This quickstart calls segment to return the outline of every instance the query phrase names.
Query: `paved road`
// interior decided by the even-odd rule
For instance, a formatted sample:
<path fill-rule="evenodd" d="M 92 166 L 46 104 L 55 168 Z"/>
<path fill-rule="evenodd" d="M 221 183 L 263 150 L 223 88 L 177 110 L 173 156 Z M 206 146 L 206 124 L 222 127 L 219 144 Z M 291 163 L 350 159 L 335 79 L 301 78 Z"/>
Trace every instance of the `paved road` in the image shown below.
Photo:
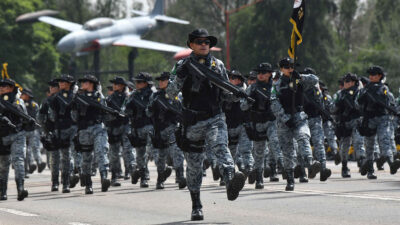
<path fill-rule="evenodd" d="M 137 185 L 133 185 L 126 181 L 122 181 L 122 186 L 113 188 L 107 193 L 100 192 L 99 178 L 94 179 L 94 195 L 86 196 L 83 188 L 77 187 L 68 194 L 50 192 L 50 175 L 48 169 L 41 174 L 34 174 L 25 182 L 29 192 L 29 197 L 22 202 L 16 200 L 15 182 L 11 176 L 9 184 L 9 201 L 0 201 L 0 224 L 44 225 L 49 224 L 77 225 L 90 224 L 158 224 L 243 224 L 350 224 L 354 225 L 377 224 L 400 224 L 400 174 L 390 175 L 386 164 L 386 171 L 378 173 L 378 180 L 370 181 L 356 173 L 356 165 L 352 162 L 350 166 L 353 173 L 351 179 L 341 179 L 340 174 L 340 167 L 329 164 L 329 168 L 334 168 L 332 178 L 323 183 L 316 179 L 307 184 L 296 184 L 295 191 L 289 193 L 284 191 L 285 182 L 273 183 L 266 182 L 264 190 L 255 190 L 253 185 L 246 185 L 238 199 L 232 202 L 227 200 L 225 189 L 212 180 L 210 171 L 204 180 L 201 195 L 205 217 L 204 221 L 194 223 L 190 221 L 191 204 L 189 192 L 185 190 L 179 190 L 175 184 L 173 176 L 166 182 L 166 190 L 155 190 L 155 184 L 156 176 L 155 167 L 151 166 L 151 175 L 150 188 L 142 189 Z"/>

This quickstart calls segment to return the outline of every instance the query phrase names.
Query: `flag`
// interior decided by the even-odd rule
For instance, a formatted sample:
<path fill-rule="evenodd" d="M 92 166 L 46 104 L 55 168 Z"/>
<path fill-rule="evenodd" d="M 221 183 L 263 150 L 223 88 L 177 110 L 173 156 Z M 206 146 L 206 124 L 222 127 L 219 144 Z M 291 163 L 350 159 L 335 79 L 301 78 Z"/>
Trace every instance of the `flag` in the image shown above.
<path fill-rule="evenodd" d="M 292 15 L 289 21 L 293 24 L 293 28 L 292 30 L 290 46 L 288 52 L 289 56 L 294 59 L 296 46 L 302 43 L 302 32 L 305 13 L 305 0 L 295 0 Z"/>
<path fill-rule="evenodd" d="M 8 73 L 7 66 L 8 68 L 8 63 L 4 63 L 3 66 L 1 73 L 2 79 L 6 79 L 6 78 L 10 79 L 10 77 Z M 17 83 L 15 83 L 18 88 L 22 91 L 22 87 Z"/>

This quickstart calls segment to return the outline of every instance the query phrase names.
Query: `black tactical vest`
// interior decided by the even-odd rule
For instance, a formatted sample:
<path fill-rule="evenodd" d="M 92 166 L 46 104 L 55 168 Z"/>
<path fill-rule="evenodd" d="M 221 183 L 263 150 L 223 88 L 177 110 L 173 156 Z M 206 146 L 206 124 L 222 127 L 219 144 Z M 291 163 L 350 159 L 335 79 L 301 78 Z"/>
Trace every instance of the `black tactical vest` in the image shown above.
<path fill-rule="evenodd" d="M 146 115 L 145 110 L 145 109 L 149 102 L 149 99 L 152 93 L 151 87 L 149 86 L 141 90 L 137 90 L 133 93 L 131 95 L 126 107 L 127 111 L 131 111 L 132 112 L 130 115 L 132 127 L 137 129 L 145 126 L 151 124 L 151 119 Z M 144 108 L 138 107 L 135 103 L 131 98 L 135 98 L 142 102 L 145 107 Z"/>
<path fill-rule="evenodd" d="M 121 109 L 127 97 L 125 93 L 124 92 L 120 92 L 116 91 L 106 99 L 107 106 L 119 111 L 121 111 Z M 124 124 L 127 124 L 128 122 L 128 118 L 117 117 L 116 119 L 108 122 L 107 123 L 106 125 L 109 127 L 118 127 Z"/>
<path fill-rule="evenodd" d="M 61 90 L 53 97 L 52 98 L 50 107 L 55 111 L 56 115 L 56 119 L 55 123 L 57 129 L 67 129 L 73 125 L 75 123 L 72 121 L 71 114 L 71 103 L 74 97 L 73 91 L 71 90 L 67 91 L 63 90 Z"/>
<path fill-rule="evenodd" d="M 303 94 L 303 88 L 300 82 L 300 78 L 296 79 L 295 78 L 292 82 L 290 78 L 286 76 L 282 76 L 280 85 L 279 90 L 278 97 L 283 108 L 286 114 L 294 114 L 298 112 L 303 111 L 303 101 L 304 103 Z M 294 105 L 293 102 L 293 93 L 294 95 Z M 296 90 L 296 92 L 294 92 L 294 87 Z"/>

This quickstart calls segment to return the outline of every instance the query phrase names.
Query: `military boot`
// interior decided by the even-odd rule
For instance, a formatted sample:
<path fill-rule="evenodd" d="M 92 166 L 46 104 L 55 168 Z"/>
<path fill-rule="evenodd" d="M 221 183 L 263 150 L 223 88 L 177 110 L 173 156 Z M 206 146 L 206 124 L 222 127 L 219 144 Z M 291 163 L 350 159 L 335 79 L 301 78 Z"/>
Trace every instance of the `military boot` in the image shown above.
<path fill-rule="evenodd" d="M 124 178 L 122 179 L 127 180 L 131 179 L 130 178 L 130 173 L 129 169 L 125 169 Z"/>
<path fill-rule="evenodd" d="M 384 170 L 383 166 L 386 160 L 385 157 L 381 156 L 383 157 L 380 157 L 376 158 L 376 165 L 378 170 Z"/>
<path fill-rule="evenodd" d="M 46 165 L 46 163 L 44 162 L 40 162 L 42 163 L 38 163 L 38 173 L 40 173 L 45 169 Z"/>
<path fill-rule="evenodd" d="M 4 179 L 0 179 L 0 200 L 7 200 L 7 181 Z"/>
<path fill-rule="evenodd" d="M 219 166 L 217 165 L 214 166 L 214 165 L 211 167 L 213 178 L 214 181 L 218 181 L 221 176 L 220 177 Z"/>
<path fill-rule="evenodd" d="M 120 186 L 121 186 L 121 182 L 120 184 L 117 180 L 117 172 L 113 170 L 112 169 L 111 176 L 111 186 L 115 187 Z"/>
<path fill-rule="evenodd" d="M 24 187 L 24 180 L 22 179 L 18 179 L 17 181 L 16 179 L 17 191 L 18 195 L 17 200 L 20 201 L 24 200 L 24 198 L 28 197 L 28 192 Z"/>
<path fill-rule="evenodd" d="M 85 180 L 85 194 L 93 194 L 92 182 L 91 175 L 92 174 L 87 174 L 83 175 L 83 176 Z"/>
<path fill-rule="evenodd" d="M 77 184 L 79 183 L 79 176 L 78 176 L 74 174 L 72 174 L 69 178 L 69 184 L 70 182 L 69 186 L 70 188 L 74 188 L 76 185 Z"/>
<path fill-rule="evenodd" d="M 133 184 L 137 184 L 138 181 L 140 177 L 140 171 L 138 169 L 134 168 L 131 172 L 131 183 Z"/>
<path fill-rule="evenodd" d="M 300 177 L 301 173 L 302 166 L 299 164 L 295 166 L 294 171 L 294 178 L 296 179 Z"/>
<path fill-rule="evenodd" d="M 266 165 L 265 166 L 263 172 L 263 177 L 266 178 L 270 177 L 272 172 L 271 173 L 271 168 L 268 164 Z"/>
<path fill-rule="evenodd" d="M 200 199 L 200 192 L 198 192 L 196 193 L 191 191 L 190 193 L 192 201 L 192 208 L 191 219 L 192 221 L 203 220 L 204 218 L 202 210 L 202 205 Z"/>
<path fill-rule="evenodd" d="M 34 164 L 30 164 L 32 165 L 29 165 L 28 173 L 32 174 L 37 168 L 38 167 Z"/>
<path fill-rule="evenodd" d="M 276 164 L 275 163 L 271 163 L 270 166 L 271 169 L 270 182 L 278 182 L 279 180 L 278 175 L 277 177 L 277 173 Z"/>
<path fill-rule="evenodd" d="M 299 178 L 299 182 L 302 183 L 308 183 L 308 180 L 305 168 L 304 166 L 301 166 L 301 170 Z"/>
<path fill-rule="evenodd" d="M 140 186 L 141 188 L 145 188 L 149 187 L 148 182 L 148 180 L 146 178 L 146 168 L 142 168 L 140 171 Z"/>
<path fill-rule="evenodd" d="M 145 179 L 149 181 L 150 179 L 149 170 L 147 164 L 144 171 L 145 177 Z"/>
<path fill-rule="evenodd" d="M 349 172 L 350 172 L 349 168 L 347 166 L 347 161 L 342 161 L 342 168 L 341 172 L 342 178 L 350 178 L 351 176 Z"/>
<path fill-rule="evenodd" d="M 256 169 L 251 169 L 249 172 L 248 179 L 248 183 L 250 184 L 254 184 L 256 179 Z"/>
<path fill-rule="evenodd" d="M 62 185 L 63 183 L 62 193 L 70 193 L 70 187 L 69 189 L 70 183 L 69 174 L 65 172 L 62 172 Z"/>
<path fill-rule="evenodd" d="M 264 189 L 263 179 L 263 175 L 262 170 L 257 170 L 256 176 L 256 180 L 255 189 Z"/>
<path fill-rule="evenodd" d="M 287 179 L 287 184 L 285 190 L 288 191 L 293 191 L 294 189 L 294 173 L 293 169 L 288 169 L 287 171 L 286 169 Z"/>
<path fill-rule="evenodd" d="M 387 157 L 386 160 L 388 163 L 390 167 L 390 174 L 392 174 L 393 175 L 397 173 L 397 171 L 400 167 L 400 160 L 396 159 L 397 160 L 390 159 L 392 158 Z"/>
<path fill-rule="evenodd" d="M 224 179 L 226 184 L 227 196 L 228 200 L 234 201 L 232 200 L 234 200 L 238 197 L 239 193 L 242 189 L 245 183 L 245 178 L 244 174 L 239 171 L 235 172 L 234 168 L 225 168 L 224 173 Z"/>
<path fill-rule="evenodd" d="M 84 173 L 79 172 L 80 184 L 81 187 L 85 187 L 86 185 L 86 175 L 82 174 Z"/>
<path fill-rule="evenodd" d="M 54 192 L 58 191 L 59 189 L 59 174 L 57 173 L 52 173 L 52 182 L 51 191 Z"/>
<path fill-rule="evenodd" d="M 164 189 L 164 185 L 163 172 L 161 171 L 157 171 L 158 174 L 156 186 L 156 189 Z"/>
<path fill-rule="evenodd" d="M 367 178 L 370 179 L 377 179 L 377 177 L 374 173 L 373 160 L 368 160 L 368 169 Z"/>
<path fill-rule="evenodd" d="M 312 179 L 316 177 L 316 175 L 320 172 L 321 168 L 321 166 L 320 162 L 316 161 L 314 163 L 309 163 L 308 170 L 308 178 Z M 310 161 L 312 162 L 312 160 Z"/>
<path fill-rule="evenodd" d="M 341 158 L 340 153 L 337 149 L 336 152 L 334 156 L 334 161 L 335 165 L 339 165 L 341 162 Z"/>
<path fill-rule="evenodd" d="M 331 170 L 327 168 L 326 167 L 326 162 L 322 162 L 324 163 L 321 163 L 320 179 L 320 181 L 324 182 L 325 181 L 331 176 Z"/>
<path fill-rule="evenodd" d="M 368 170 L 368 164 L 366 159 L 364 158 L 366 157 L 360 157 L 359 161 L 358 159 L 358 164 L 360 169 L 360 173 L 363 177 L 364 176 L 367 174 Z"/>
<path fill-rule="evenodd" d="M 107 177 L 108 177 L 108 175 L 107 170 L 103 170 L 105 171 L 100 171 L 101 181 L 101 191 L 103 192 L 107 192 L 109 187 L 110 187 L 111 182 L 110 181 Z"/>
<path fill-rule="evenodd" d="M 177 175 L 179 189 L 183 189 L 187 186 L 187 182 L 185 177 L 184 176 L 184 170 L 183 166 L 176 168 L 176 177 Z"/>
<path fill-rule="evenodd" d="M 219 186 L 226 186 L 226 183 L 222 177 L 220 179 Z"/>

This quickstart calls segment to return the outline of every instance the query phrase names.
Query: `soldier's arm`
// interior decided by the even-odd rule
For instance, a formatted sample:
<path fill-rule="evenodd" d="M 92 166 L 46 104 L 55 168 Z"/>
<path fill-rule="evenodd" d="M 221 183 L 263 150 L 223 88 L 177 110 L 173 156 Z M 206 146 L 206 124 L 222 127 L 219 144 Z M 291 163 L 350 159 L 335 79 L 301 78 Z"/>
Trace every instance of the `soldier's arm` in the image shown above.
<path fill-rule="evenodd" d="M 279 89 L 277 88 L 279 83 L 279 81 L 272 87 L 271 92 L 271 110 L 275 116 L 276 118 L 284 123 L 286 123 L 291 117 L 290 115 L 286 114 L 280 102 L 278 97 L 278 93 Z"/>
<path fill-rule="evenodd" d="M 153 115 L 153 110 L 155 98 L 155 93 L 152 93 L 152 94 L 149 99 L 149 102 L 147 106 L 145 111 L 147 116 L 150 117 L 154 116 Z"/>
<path fill-rule="evenodd" d="M 239 101 L 241 102 L 240 107 L 243 110 L 241 111 L 245 111 L 249 109 L 252 105 L 253 104 L 246 99 L 243 98 Z M 246 90 L 246 94 L 250 96 L 251 96 L 252 90 L 254 86 L 252 85 L 250 85 Z"/>
<path fill-rule="evenodd" d="M 171 75 L 172 79 L 170 80 L 168 85 L 166 89 L 166 92 L 169 97 L 170 95 L 172 99 L 173 98 L 178 95 L 178 93 L 182 90 L 184 82 L 187 76 L 187 72 L 183 67 L 184 60 L 180 60 L 173 68 L 171 72 Z"/>
<path fill-rule="evenodd" d="M 301 79 L 301 82 L 304 86 L 305 84 L 305 89 L 308 89 L 309 87 L 318 85 L 319 79 L 316 75 L 312 74 L 302 74 L 300 75 Z"/>

